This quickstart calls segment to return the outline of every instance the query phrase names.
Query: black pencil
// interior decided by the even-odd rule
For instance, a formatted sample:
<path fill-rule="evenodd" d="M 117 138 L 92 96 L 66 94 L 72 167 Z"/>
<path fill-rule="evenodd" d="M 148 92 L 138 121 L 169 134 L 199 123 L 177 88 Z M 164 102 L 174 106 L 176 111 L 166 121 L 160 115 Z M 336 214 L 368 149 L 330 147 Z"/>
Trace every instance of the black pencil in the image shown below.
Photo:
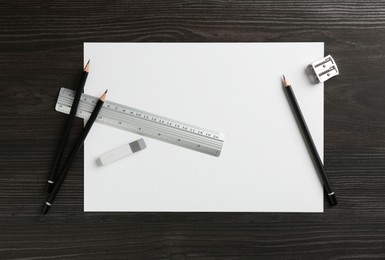
<path fill-rule="evenodd" d="M 81 95 L 83 91 L 88 75 L 90 67 L 89 66 L 89 60 L 84 69 L 76 91 L 70 112 L 69 117 L 68 115 L 67 120 L 57 152 L 53 163 L 51 169 L 49 176 L 48 182 L 46 186 L 47 193 L 52 191 L 57 173 L 59 169 L 60 162 L 62 158 L 66 144 L 68 139 L 69 133 L 72 127 Z"/>
<path fill-rule="evenodd" d="M 283 75 L 283 83 L 285 92 L 290 104 L 292 110 L 295 116 L 300 129 L 307 146 L 312 158 L 314 164 L 317 170 L 322 181 L 329 201 L 331 206 L 337 205 L 337 199 L 335 194 L 331 186 L 327 176 L 322 162 L 320 158 L 315 145 L 308 128 L 303 116 L 296 98 L 290 83 L 286 79 Z"/>
<path fill-rule="evenodd" d="M 76 155 L 81 148 L 86 138 L 102 107 L 104 103 L 107 92 L 107 89 L 99 99 L 82 132 L 73 148 L 71 153 L 62 171 L 58 177 L 56 181 L 52 191 L 48 196 L 46 200 L 42 209 L 42 214 L 46 214 L 52 205 L 55 198 L 67 174 L 71 167 Z"/>

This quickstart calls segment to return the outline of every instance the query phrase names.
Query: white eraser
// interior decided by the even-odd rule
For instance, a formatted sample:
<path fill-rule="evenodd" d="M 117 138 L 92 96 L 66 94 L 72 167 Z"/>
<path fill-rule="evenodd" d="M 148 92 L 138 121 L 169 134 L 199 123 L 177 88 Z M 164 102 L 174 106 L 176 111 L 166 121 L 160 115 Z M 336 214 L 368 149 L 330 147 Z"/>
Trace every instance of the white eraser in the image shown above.
<path fill-rule="evenodd" d="M 97 164 L 100 165 L 105 165 L 127 156 L 137 152 L 146 148 L 146 144 L 142 138 L 135 141 L 125 145 L 121 146 L 110 151 L 100 156 L 97 160 Z"/>

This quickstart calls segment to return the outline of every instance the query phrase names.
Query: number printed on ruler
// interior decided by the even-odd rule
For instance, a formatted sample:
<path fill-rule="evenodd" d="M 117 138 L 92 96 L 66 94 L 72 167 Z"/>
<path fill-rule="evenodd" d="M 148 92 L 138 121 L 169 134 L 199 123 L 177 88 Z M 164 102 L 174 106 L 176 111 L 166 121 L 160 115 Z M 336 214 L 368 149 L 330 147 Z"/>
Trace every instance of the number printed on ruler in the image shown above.
<path fill-rule="evenodd" d="M 169 143 L 190 149 L 211 155 L 216 156 L 220 155 L 224 140 L 224 134 L 198 127 L 185 123 L 161 116 L 123 105 L 114 102 L 106 101 L 98 116 L 96 122 L 121 129 Z M 69 114 L 74 97 L 75 91 L 65 88 L 61 88 L 57 102 L 55 107 L 56 111 Z M 86 94 L 82 94 L 77 111 L 77 116 L 84 119 L 88 118 L 92 112 L 98 98 Z"/>

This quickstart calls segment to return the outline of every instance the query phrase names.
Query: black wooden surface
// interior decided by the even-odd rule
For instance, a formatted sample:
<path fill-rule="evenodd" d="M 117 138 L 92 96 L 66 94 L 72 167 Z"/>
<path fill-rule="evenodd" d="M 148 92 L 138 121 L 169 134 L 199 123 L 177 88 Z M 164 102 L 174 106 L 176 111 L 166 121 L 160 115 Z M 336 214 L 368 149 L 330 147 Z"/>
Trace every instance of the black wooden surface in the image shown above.
<path fill-rule="evenodd" d="M 58 258 L 79 259 L 268 259 L 385 259 L 385 28 L 385 1 L 363 0 L 323 1 L 259 1 L 255 0 L 179 1 L 175 0 L 101 1 L 54 1 L 0 1 L 0 219 L 0 259 L 54 259 Z M 53 110 L 59 85 L 76 86 L 80 74 L 84 41 L 91 42 L 266 42 L 325 41 L 325 54 L 332 54 L 338 63 L 341 75 L 325 83 L 325 166 L 341 203 L 333 209 L 326 204 L 324 214 L 230 213 L 83 213 L 83 159 L 80 155 L 65 182 L 49 215 L 41 216 L 39 212 L 45 195 L 43 190 L 66 117 Z M 71 136 L 71 141 L 80 133 L 82 122 L 76 118 L 76 127 Z"/>

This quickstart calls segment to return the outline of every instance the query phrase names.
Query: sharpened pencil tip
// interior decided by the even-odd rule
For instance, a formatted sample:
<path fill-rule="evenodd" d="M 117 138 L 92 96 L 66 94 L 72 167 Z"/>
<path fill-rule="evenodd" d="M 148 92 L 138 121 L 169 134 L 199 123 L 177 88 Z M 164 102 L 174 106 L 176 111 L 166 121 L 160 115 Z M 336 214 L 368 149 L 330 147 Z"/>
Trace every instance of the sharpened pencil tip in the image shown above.
<path fill-rule="evenodd" d="M 108 91 L 108 89 L 107 89 L 100 98 L 100 100 L 104 102 L 106 98 L 106 95 Z"/>
<path fill-rule="evenodd" d="M 284 78 L 282 78 L 284 86 L 286 87 L 290 85 L 290 84 L 286 78 L 284 74 L 283 77 Z"/>
<path fill-rule="evenodd" d="M 90 63 L 89 65 L 90 61 L 89 59 L 84 69 L 84 72 L 85 70 L 88 74 L 90 67 Z"/>

